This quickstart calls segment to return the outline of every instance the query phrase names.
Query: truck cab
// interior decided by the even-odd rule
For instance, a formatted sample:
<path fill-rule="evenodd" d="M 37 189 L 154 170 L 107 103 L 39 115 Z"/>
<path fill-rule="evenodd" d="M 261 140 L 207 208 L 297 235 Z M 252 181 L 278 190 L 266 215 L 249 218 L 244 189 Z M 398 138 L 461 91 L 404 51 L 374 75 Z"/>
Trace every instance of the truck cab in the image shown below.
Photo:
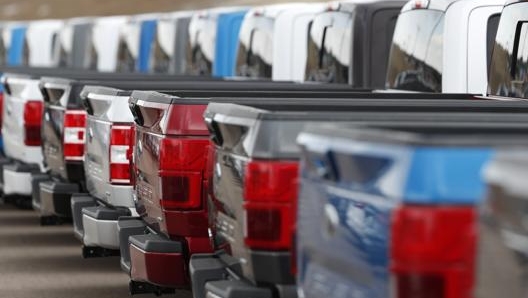
<path fill-rule="evenodd" d="M 91 36 L 90 57 L 91 55 L 89 69 L 105 72 L 114 72 L 117 70 L 118 54 L 118 49 L 120 33 L 120 29 L 125 23 L 128 17 L 124 16 L 112 16 L 110 17 L 101 17 L 94 20 Z"/>
<path fill-rule="evenodd" d="M 276 19 L 280 13 L 291 13 L 297 9 L 305 6 L 305 4 L 297 3 L 292 3 L 288 4 L 279 4 L 252 8 L 245 16 L 240 30 L 235 72 L 235 76 L 253 78 L 272 79 L 273 59 L 273 42 L 275 23 Z"/>
<path fill-rule="evenodd" d="M 150 55 L 149 72 L 156 73 L 181 74 L 185 73 L 186 45 L 185 43 L 188 39 L 188 28 L 193 11 L 184 11 L 161 15 L 158 21 L 156 32 Z"/>
<path fill-rule="evenodd" d="M 89 52 L 91 43 L 91 35 L 93 22 L 93 18 L 74 18 L 66 20 L 64 25 L 61 30 L 57 41 L 59 50 L 59 58 L 58 66 L 79 69 L 89 69 L 91 64 Z"/>
<path fill-rule="evenodd" d="M 26 33 L 27 51 L 27 65 L 37 67 L 54 67 L 58 65 L 58 42 L 59 33 L 64 23 L 62 20 L 42 20 L 40 21 L 34 21 L 29 23 Z"/>
<path fill-rule="evenodd" d="M 24 49 L 26 46 L 26 39 L 27 23 L 17 22 L 8 22 L 5 26 L 2 32 L 2 39 L 3 39 L 6 52 L 6 65 L 11 66 L 18 66 L 24 64 Z"/>
<path fill-rule="evenodd" d="M 399 16 L 394 33 L 387 72 L 385 88 L 392 89 L 428 92 L 453 92 L 487 94 L 488 70 L 490 65 L 494 39 L 505 0 L 468 1 L 450 0 L 438 0 L 422 1 L 418 0 L 408 2 L 403 8 Z"/>
<path fill-rule="evenodd" d="M 215 62 L 218 27 L 218 21 L 221 14 L 227 14 L 231 13 L 242 12 L 246 10 L 244 7 L 225 7 L 205 10 L 195 12 L 189 25 L 189 38 L 187 43 L 186 60 L 187 74 L 198 75 L 212 75 L 213 69 Z M 224 23 L 220 28 L 224 37 L 226 32 L 230 34 L 238 34 L 238 26 L 236 21 L 232 23 Z M 227 45 L 231 44 L 227 41 Z"/>
<path fill-rule="evenodd" d="M 308 32 L 308 40 L 305 44 L 308 52 L 305 67 L 304 80 L 332 83 L 347 83 L 357 88 L 382 89 L 384 85 L 391 42 L 395 25 L 400 11 L 406 1 L 385 1 L 353 1 L 333 2 L 329 3 L 324 11 L 317 14 L 306 31 Z"/>
<path fill-rule="evenodd" d="M 212 71 L 212 75 L 218 77 L 230 77 L 234 76 L 236 53 L 236 49 L 238 45 L 238 37 L 243 19 L 248 10 L 246 9 L 231 12 L 223 13 L 218 16 L 216 37 L 215 56 Z"/>
<path fill-rule="evenodd" d="M 319 13 L 323 12 L 329 5 L 325 3 L 308 3 L 301 7 L 283 12 L 278 15 L 275 21 L 275 28 L 273 36 L 273 60 L 275 67 L 272 68 L 272 79 L 275 81 L 304 81 L 305 67 L 307 56 L 307 47 L 308 37 L 304 34 L 299 34 L 299 32 L 307 32 L 311 24 L 314 17 Z"/>
<path fill-rule="evenodd" d="M 121 28 L 118 51 L 118 72 L 148 72 L 149 68 L 150 52 L 154 41 L 159 14 L 145 14 L 139 15 L 129 16 L 127 21 Z"/>

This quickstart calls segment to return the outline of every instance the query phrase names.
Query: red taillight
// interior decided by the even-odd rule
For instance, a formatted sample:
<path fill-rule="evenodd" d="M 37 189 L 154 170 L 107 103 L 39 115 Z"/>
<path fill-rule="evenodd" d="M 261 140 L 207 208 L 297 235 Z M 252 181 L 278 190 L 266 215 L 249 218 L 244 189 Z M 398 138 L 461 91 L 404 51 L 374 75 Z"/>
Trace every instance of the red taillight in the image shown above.
<path fill-rule="evenodd" d="M 412 206 L 405 206 L 396 210 L 393 218 L 391 232 L 391 272 L 393 276 L 395 297 L 416 298 L 420 297 L 447 298 L 464 298 L 471 297 L 474 279 L 474 271 L 476 252 L 477 231 L 476 222 L 476 212 L 473 207 Z"/>
<path fill-rule="evenodd" d="M 159 165 L 161 181 L 161 204 L 164 209 L 173 210 L 180 210 L 195 209 L 201 207 L 202 201 L 202 185 L 204 173 L 210 141 L 205 139 L 179 138 L 164 138 L 160 141 L 159 158 Z"/>
<path fill-rule="evenodd" d="M 134 127 L 127 125 L 115 125 L 111 127 L 110 144 L 110 150 L 109 154 L 110 162 L 110 183 L 115 184 L 119 184 L 130 185 L 131 181 L 131 163 L 134 140 Z"/>
<path fill-rule="evenodd" d="M 25 136 L 24 141 L 25 145 L 30 146 L 41 146 L 41 124 L 43 112 L 43 101 L 30 100 L 25 103 L 24 108 L 24 112 L 23 116 L 24 122 L 24 128 Z"/>
<path fill-rule="evenodd" d="M 244 205 L 245 215 L 245 244 L 249 247 L 255 249 L 280 250 L 289 250 L 292 246 L 293 230 L 295 222 L 295 202 L 297 199 L 298 190 L 297 186 L 298 174 L 298 162 L 270 161 L 251 161 L 246 165 L 244 177 L 244 197 L 245 201 Z"/>
<path fill-rule="evenodd" d="M 85 138 L 86 124 L 86 112 L 81 110 L 70 110 L 65 112 L 63 123 L 64 128 L 63 137 L 63 146 L 64 156 L 65 160 L 82 160 L 84 155 Z"/>

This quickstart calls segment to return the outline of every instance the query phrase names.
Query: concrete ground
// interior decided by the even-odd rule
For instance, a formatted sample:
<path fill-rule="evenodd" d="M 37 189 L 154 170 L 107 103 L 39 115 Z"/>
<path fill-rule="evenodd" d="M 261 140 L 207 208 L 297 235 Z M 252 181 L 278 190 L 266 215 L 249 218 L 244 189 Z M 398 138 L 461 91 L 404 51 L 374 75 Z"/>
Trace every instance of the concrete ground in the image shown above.
<path fill-rule="evenodd" d="M 0 209 L 0 297 L 21 298 L 111 298 L 130 297 L 128 290 L 128 277 L 120 269 L 118 257 L 89 259 L 82 259 L 81 254 L 81 246 L 79 242 L 73 235 L 71 225 L 41 227 L 36 212 L 28 210 L 19 210 L 9 205 L 1 204 Z M 188 291 L 182 291 L 174 295 L 165 295 L 162 297 L 193 297 Z M 137 295 L 136 298 L 155 297 L 154 295 Z"/>

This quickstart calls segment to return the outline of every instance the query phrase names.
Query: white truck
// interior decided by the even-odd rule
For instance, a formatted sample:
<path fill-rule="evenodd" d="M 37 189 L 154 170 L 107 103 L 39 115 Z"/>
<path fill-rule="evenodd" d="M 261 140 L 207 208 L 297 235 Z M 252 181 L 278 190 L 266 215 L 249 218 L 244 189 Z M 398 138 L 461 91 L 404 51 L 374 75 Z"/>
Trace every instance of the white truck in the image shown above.
<path fill-rule="evenodd" d="M 404 6 L 398 18 L 394 34 L 386 81 L 386 88 L 415 91 L 426 91 L 450 93 L 471 93 L 484 94 L 487 90 L 488 68 L 504 0 L 411 0 Z"/>
<path fill-rule="evenodd" d="M 91 64 L 90 68 L 105 72 L 112 72 L 117 70 L 119 37 L 121 36 L 121 28 L 126 22 L 128 17 L 124 16 L 112 16 L 110 17 L 103 17 L 95 19 L 92 29 L 91 36 L 92 40 L 90 53 L 91 57 Z"/>
<path fill-rule="evenodd" d="M 42 20 L 38 21 L 33 21 L 29 23 L 26 34 L 27 51 L 26 53 L 28 66 L 39 67 L 56 67 L 58 64 L 59 53 L 58 48 L 58 41 L 59 33 L 64 24 L 64 20 Z"/>

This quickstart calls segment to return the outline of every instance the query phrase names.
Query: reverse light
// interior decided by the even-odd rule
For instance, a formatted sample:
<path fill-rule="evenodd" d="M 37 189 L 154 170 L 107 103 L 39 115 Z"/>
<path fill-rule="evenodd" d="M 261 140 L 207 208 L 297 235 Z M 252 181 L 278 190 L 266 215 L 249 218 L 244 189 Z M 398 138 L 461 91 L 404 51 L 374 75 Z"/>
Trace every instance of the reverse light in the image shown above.
<path fill-rule="evenodd" d="M 412 8 L 415 9 L 424 9 L 428 8 L 429 4 L 430 4 L 430 0 L 414 0 Z"/>

